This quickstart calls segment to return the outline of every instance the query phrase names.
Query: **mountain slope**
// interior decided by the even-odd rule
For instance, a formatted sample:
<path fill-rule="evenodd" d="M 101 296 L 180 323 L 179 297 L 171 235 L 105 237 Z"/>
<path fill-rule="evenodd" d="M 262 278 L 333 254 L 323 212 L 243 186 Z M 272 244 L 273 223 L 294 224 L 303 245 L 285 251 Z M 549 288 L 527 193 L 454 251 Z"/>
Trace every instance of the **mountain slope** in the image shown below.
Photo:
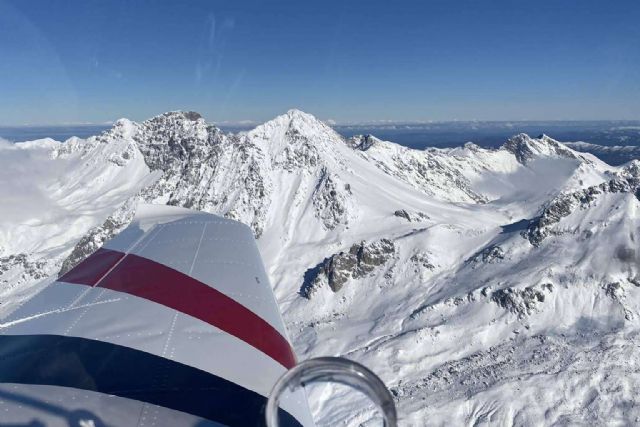
<path fill-rule="evenodd" d="M 588 154 L 580 153 L 548 137 L 513 136 L 501 149 L 489 150 L 470 144 L 454 149 L 412 150 L 368 135 L 345 138 L 310 115 L 294 109 L 244 134 L 225 134 L 195 113 L 171 112 L 137 124 L 123 119 L 101 136 L 64 142 L 42 140 L 0 148 L 0 157 L 11 166 L 1 179 L 10 184 L 17 170 L 39 171 L 22 184 L 32 192 L 4 191 L 13 202 L 0 208 L 0 276 L 5 313 L 40 287 L 45 276 L 71 268 L 129 222 L 139 201 L 177 205 L 224 215 L 252 226 L 292 338 L 300 358 L 337 354 L 361 361 L 378 373 L 393 390 L 405 425 L 464 423 L 475 424 L 579 423 L 600 424 L 610 420 L 624 423 L 640 415 L 631 403 L 638 388 L 637 366 L 621 358 L 637 357 L 639 262 L 637 250 L 640 168 L 637 162 L 614 168 Z M 311 399 L 320 418 L 329 426 L 345 418 L 351 425 L 368 422 L 373 410 L 359 396 L 328 387 L 313 390 Z"/>

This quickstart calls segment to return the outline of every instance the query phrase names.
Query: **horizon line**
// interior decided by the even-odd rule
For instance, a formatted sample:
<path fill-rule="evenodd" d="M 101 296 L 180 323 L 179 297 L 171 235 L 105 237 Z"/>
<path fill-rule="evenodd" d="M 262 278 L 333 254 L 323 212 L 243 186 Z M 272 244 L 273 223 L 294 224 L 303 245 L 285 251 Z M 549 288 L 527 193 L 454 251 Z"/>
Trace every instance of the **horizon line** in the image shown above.
<path fill-rule="evenodd" d="M 618 123 L 623 122 L 640 123 L 640 118 L 636 119 L 622 119 L 603 118 L 599 119 L 493 119 L 489 120 L 469 119 L 425 120 L 388 120 L 384 119 L 378 120 L 348 121 L 338 121 L 331 119 L 317 119 L 332 127 L 365 126 L 386 126 L 399 125 L 412 126 L 442 124 L 457 123 L 463 124 L 466 123 L 567 123 L 571 122 L 584 123 L 605 122 Z M 111 121 L 91 122 L 36 123 L 10 124 L 0 124 L 0 128 L 60 127 L 84 127 L 113 126 L 119 119 Z M 203 117 L 206 122 L 215 126 L 244 127 L 256 126 L 270 121 L 271 119 L 264 121 L 246 120 L 230 121 L 210 121 Z M 153 116 L 140 121 L 128 119 L 129 120 L 140 123 L 157 116 Z"/>

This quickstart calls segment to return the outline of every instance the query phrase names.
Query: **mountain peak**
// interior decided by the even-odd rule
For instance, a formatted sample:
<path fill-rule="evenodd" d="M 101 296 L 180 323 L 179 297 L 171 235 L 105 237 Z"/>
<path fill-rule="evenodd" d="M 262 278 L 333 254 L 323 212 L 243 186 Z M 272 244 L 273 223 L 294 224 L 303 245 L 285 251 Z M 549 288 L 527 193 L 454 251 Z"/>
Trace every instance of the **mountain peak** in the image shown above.
<path fill-rule="evenodd" d="M 294 109 L 290 109 L 284 114 L 287 116 L 291 118 L 299 118 L 312 119 L 317 120 L 314 116 L 301 110 L 293 108 Z"/>
<path fill-rule="evenodd" d="M 329 126 L 314 116 L 310 114 L 297 109 L 290 109 L 284 114 L 278 116 L 273 119 L 258 126 L 247 134 L 250 137 L 256 137 L 268 140 L 273 144 L 274 141 L 283 141 L 292 138 L 285 138 L 286 135 L 297 135 L 314 141 L 330 139 L 335 140 L 342 140 L 342 137 L 338 134 Z"/>
<path fill-rule="evenodd" d="M 193 111 L 185 111 L 177 110 L 163 113 L 146 121 L 154 121 L 170 119 L 175 120 L 183 120 L 195 122 L 201 119 L 203 119 L 202 115 L 197 112 Z"/>
<path fill-rule="evenodd" d="M 514 154 L 519 162 L 524 164 L 538 156 L 553 156 L 571 158 L 576 158 L 576 154 L 569 148 L 563 144 L 542 133 L 538 138 L 533 138 L 525 133 L 520 133 L 509 138 L 502 148 Z"/>
<path fill-rule="evenodd" d="M 128 119 L 124 118 L 121 118 L 115 121 L 111 129 L 106 131 L 105 135 L 112 135 L 116 138 L 129 138 L 135 133 L 137 125 L 136 123 Z"/>
<path fill-rule="evenodd" d="M 153 132 L 158 132 L 162 134 L 175 134 L 184 136 L 187 135 L 197 135 L 198 138 L 203 139 L 207 138 L 208 129 L 216 130 L 215 126 L 209 125 L 199 113 L 192 111 L 171 111 L 156 116 L 141 123 L 141 126 L 148 131 Z"/>
<path fill-rule="evenodd" d="M 290 128 L 296 128 L 300 130 L 305 127 L 323 127 L 327 125 L 313 115 L 297 109 L 289 109 L 286 113 L 275 118 L 274 120 L 287 123 Z"/>
<path fill-rule="evenodd" d="M 327 126 L 326 124 L 311 114 L 305 112 L 297 109 L 291 109 L 286 112 L 263 124 L 266 125 L 272 123 L 279 126 L 296 127 L 310 126 L 317 127 Z"/>

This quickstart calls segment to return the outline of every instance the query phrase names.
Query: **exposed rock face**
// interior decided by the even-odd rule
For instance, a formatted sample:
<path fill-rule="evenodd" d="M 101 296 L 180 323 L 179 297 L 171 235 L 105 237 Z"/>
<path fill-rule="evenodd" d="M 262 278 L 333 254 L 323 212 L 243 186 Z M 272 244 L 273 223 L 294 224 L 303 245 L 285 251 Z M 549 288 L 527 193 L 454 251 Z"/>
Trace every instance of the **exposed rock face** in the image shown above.
<path fill-rule="evenodd" d="M 396 156 L 394 159 L 395 167 L 398 172 L 398 176 L 410 183 L 415 182 L 420 184 L 426 189 L 437 188 L 447 192 L 454 190 L 459 191 L 470 201 L 481 203 L 487 202 L 485 197 L 473 191 L 468 180 L 463 174 L 456 170 L 451 168 L 437 156 L 432 156 L 428 155 L 424 158 L 420 158 L 413 156 Z"/>
<path fill-rule="evenodd" d="M 348 141 L 350 146 L 354 148 L 360 156 L 366 159 L 386 174 L 398 179 L 432 197 L 443 200 L 461 202 L 483 203 L 487 201 L 486 197 L 473 190 L 471 183 L 465 174 L 470 169 L 484 170 L 492 166 L 477 163 L 473 160 L 469 165 L 465 164 L 469 157 L 458 156 L 452 150 L 438 149 L 414 150 L 392 143 L 379 140 L 373 137 L 356 136 Z"/>
<path fill-rule="evenodd" d="M 533 151 L 527 142 L 528 142 L 528 139 L 525 139 L 523 135 L 520 134 L 509 139 L 503 146 L 507 150 L 514 154 L 519 163 L 526 164 L 530 160 L 535 157 Z"/>
<path fill-rule="evenodd" d="M 436 268 L 431 261 L 429 255 L 424 252 L 419 252 L 411 256 L 410 261 L 417 266 L 429 270 L 433 270 Z M 416 269 L 415 272 L 419 272 Z"/>
<path fill-rule="evenodd" d="M 545 295 L 553 291 L 553 285 L 548 283 L 543 285 L 530 286 L 523 289 L 508 288 L 495 291 L 491 294 L 491 300 L 500 306 L 522 318 L 531 314 L 537 307 L 537 305 L 545 301 Z"/>
<path fill-rule="evenodd" d="M 136 198 L 132 198 L 115 211 L 103 224 L 90 230 L 75 246 L 70 255 L 64 260 L 58 273 L 58 277 L 62 276 L 102 246 L 107 241 L 126 228 L 133 218 L 135 214 L 135 204 Z"/>
<path fill-rule="evenodd" d="M 285 134 L 285 138 L 291 142 L 284 147 L 280 155 L 274 159 L 274 164 L 288 171 L 293 172 L 301 168 L 306 170 L 310 170 L 316 167 L 321 161 L 318 151 L 309 137 L 305 135 L 299 130 L 295 128 L 288 128 Z"/>
<path fill-rule="evenodd" d="M 144 156 L 147 164 L 152 170 L 171 171 L 184 171 L 186 165 L 200 166 L 204 160 L 214 160 L 216 145 L 222 143 L 225 138 L 221 131 L 214 126 L 208 125 L 195 113 L 172 112 L 155 117 L 140 124 L 137 128 L 133 137 Z M 191 168 L 195 173 L 199 167 Z"/>
<path fill-rule="evenodd" d="M 51 260 L 43 259 L 33 259 L 27 254 L 21 254 L 11 255 L 0 258 L 0 285 L 5 285 L 11 282 L 13 285 L 35 280 L 40 280 L 46 278 L 50 273 Z M 11 274 L 14 270 L 19 277 L 15 277 Z"/>
<path fill-rule="evenodd" d="M 162 177 L 151 187 L 146 189 L 141 195 L 146 201 L 180 206 L 219 214 L 250 224 L 257 238 L 262 235 L 270 208 L 277 179 L 282 176 L 299 176 L 300 185 L 313 186 L 312 200 L 316 215 L 328 231 L 348 222 L 349 210 L 356 210 L 349 204 L 350 186 L 336 174 L 331 151 L 337 145 L 346 145 L 342 137 L 312 116 L 296 110 L 291 110 L 285 114 L 257 127 L 246 134 L 227 135 L 197 116 L 189 113 L 169 113 L 150 120 L 140 125 L 135 137 L 149 167 L 163 172 Z"/>
<path fill-rule="evenodd" d="M 321 263 L 307 272 L 300 292 L 303 297 L 310 298 L 325 282 L 333 292 L 338 292 L 350 278 L 356 279 L 364 277 L 388 261 L 395 254 L 395 245 L 391 240 L 383 239 L 368 244 L 364 242 L 355 244 L 346 252 L 340 252 L 327 258 Z"/>
<path fill-rule="evenodd" d="M 528 229 L 521 234 L 530 241 L 532 245 L 537 246 L 547 237 L 559 233 L 552 227 L 562 219 L 578 209 L 587 209 L 599 199 L 605 193 L 631 193 L 640 201 L 640 162 L 633 161 L 607 182 L 567 194 L 562 194 L 551 200 L 543 209 L 541 214 L 530 222 Z"/>
<path fill-rule="evenodd" d="M 625 302 L 626 298 L 626 293 L 622 283 L 618 282 L 613 282 L 608 284 L 603 287 L 606 295 L 614 301 L 618 303 L 624 313 L 625 320 L 630 321 L 635 318 L 633 311 L 628 307 Z"/>
<path fill-rule="evenodd" d="M 485 248 L 470 259 L 472 262 L 493 263 L 501 262 L 505 257 L 505 252 L 500 246 L 496 245 L 492 245 Z"/>
<path fill-rule="evenodd" d="M 620 300 L 624 295 L 624 290 L 622 287 L 620 282 L 613 282 L 605 286 L 605 294 L 615 300 Z"/>
<path fill-rule="evenodd" d="M 349 139 L 350 144 L 357 150 L 366 151 L 378 142 L 380 142 L 380 140 L 372 135 L 366 134 L 368 135 L 356 135 Z"/>
<path fill-rule="evenodd" d="M 402 209 L 401 210 L 397 210 L 394 212 L 394 216 L 395 216 L 406 219 L 407 221 L 411 222 L 412 220 L 409 214 L 406 210 Z"/>
<path fill-rule="evenodd" d="M 541 135 L 537 138 L 532 138 L 525 134 L 521 133 L 510 138 L 503 146 L 504 149 L 514 154 L 519 163 L 526 164 L 540 154 L 551 155 L 561 157 L 577 159 L 576 153 L 568 149 L 562 144 L 545 135 Z"/>
<path fill-rule="evenodd" d="M 319 181 L 312 195 L 312 199 L 316 215 L 322 222 L 327 229 L 334 229 L 338 224 L 348 224 L 347 209 L 347 200 L 349 189 L 348 184 L 342 185 L 338 185 L 336 177 L 332 177 L 332 174 L 324 167 L 320 173 Z"/>
<path fill-rule="evenodd" d="M 237 214 L 242 211 L 257 232 L 261 224 L 258 211 L 263 207 L 266 185 L 259 170 L 258 160 L 260 156 L 255 147 L 240 144 L 235 136 L 228 137 L 213 125 L 207 125 L 201 117 L 194 120 L 188 119 L 198 117 L 187 113 L 167 113 L 140 124 L 134 137 L 150 169 L 162 172 L 162 177 L 152 186 L 144 191 L 143 196 L 146 201 L 161 203 L 206 211 L 226 214 L 234 209 Z M 255 203 L 254 209 L 237 205 L 250 199 Z M 227 186 L 226 194 L 220 194 L 215 185 L 221 183 Z"/>

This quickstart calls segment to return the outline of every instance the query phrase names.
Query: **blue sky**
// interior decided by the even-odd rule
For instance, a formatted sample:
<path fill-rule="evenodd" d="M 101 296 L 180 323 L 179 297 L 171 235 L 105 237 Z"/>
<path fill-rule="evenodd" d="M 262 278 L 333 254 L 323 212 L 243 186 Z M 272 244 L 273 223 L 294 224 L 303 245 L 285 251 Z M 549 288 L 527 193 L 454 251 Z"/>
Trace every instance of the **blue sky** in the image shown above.
<path fill-rule="evenodd" d="M 0 125 L 82 123 L 101 123 L 124 117 L 141 120 L 168 110 L 187 109 L 201 112 L 209 121 L 263 121 L 294 107 L 335 121 L 405 120 L 640 119 L 640 1 L 545 0 L 541 1 L 374 1 L 129 1 L 12 1 L 0 0 Z"/>

